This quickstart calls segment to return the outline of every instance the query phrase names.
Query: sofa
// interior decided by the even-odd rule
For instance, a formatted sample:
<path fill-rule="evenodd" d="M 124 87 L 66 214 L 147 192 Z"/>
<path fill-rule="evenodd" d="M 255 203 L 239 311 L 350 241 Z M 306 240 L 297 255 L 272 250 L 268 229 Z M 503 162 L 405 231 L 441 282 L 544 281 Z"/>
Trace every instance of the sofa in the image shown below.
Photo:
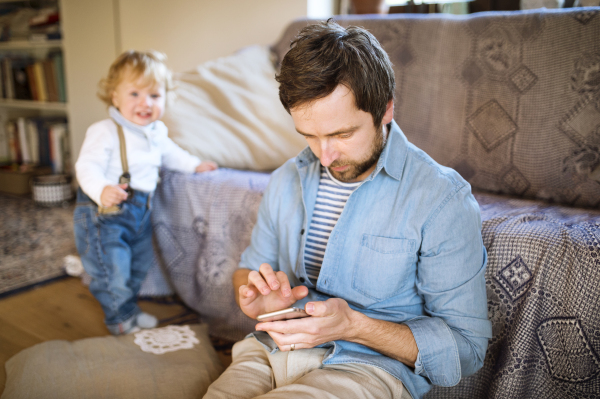
<path fill-rule="evenodd" d="M 488 313 L 494 327 L 483 368 L 451 388 L 434 387 L 425 398 L 599 398 L 600 388 L 600 7 L 518 12 L 479 13 L 466 16 L 435 15 L 345 16 L 335 18 L 342 25 L 359 25 L 374 33 L 390 56 L 396 72 L 395 119 L 409 140 L 442 164 L 456 169 L 470 184 L 481 209 L 483 239 L 489 255 L 486 274 Z M 142 287 L 142 296 L 175 294 L 201 315 L 210 335 L 235 342 L 254 330 L 255 322 L 244 315 L 235 304 L 231 278 L 249 241 L 262 195 L 269 181 L 270 171 L 303 147 L 278 100 L 273 75 L 295 34 L 311 20 L 298 20 L 289 25 L 280 39 L 265 51 L 253 49 L 178 76 L 178 100 L 165 119 L 173 139 L 183 147 L 203 157 L 216 157 L 222 168 L 215 172 L 192 175 L 163 170 L 153 203 L 156 261 Z M 251 56 L 269 53 L 267 69 L 256 68 Z M 214 83 L 226 75 L 230 78 L 220 86 Z"/>
<path fill-rule="evenodd" d="M 426 398 L 596 398 L 600 396 L 600 177 L 600 8 L 574 8 L 570 9 L 483 13 L 465 16 L 433 15 L 347 16 L 335 18 L 342 25 L 359 25 L 374 33 L 390 56 L 396 72 L 395 119 L 409 140 L 444 165 L 454 168 L 470 183 L 482 211 L 482 234 L 489 258 L 486 275 L 489 317 L 494 327 L 483 369 L 452 387 L 431 389 Z M 173 290 L 208 323 L 211 334 L 236 341 L 254 329 L 255 322 L 242 314 L 234 302 L 231 277 L 249 240 L 260 200 L 269 179 L 269 172 L 223 168 L 215 173 L 190 176 L 164 170 L 155 200 L 154 223 L 159 266 L 154 269 L 146 283 L 147 293 L 165 288 L 160 281 L 163 273 Z M 271 49 L 277 62 L 282 59 L 294 35 L 311 20 L 299 20 L 291 24 Z"/>

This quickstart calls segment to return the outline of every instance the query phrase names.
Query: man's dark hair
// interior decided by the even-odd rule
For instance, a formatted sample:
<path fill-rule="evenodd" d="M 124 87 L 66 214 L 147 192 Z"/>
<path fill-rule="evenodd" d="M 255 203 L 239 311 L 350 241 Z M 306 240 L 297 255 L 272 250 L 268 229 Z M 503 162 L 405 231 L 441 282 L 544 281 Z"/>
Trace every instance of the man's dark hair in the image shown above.
<path fill-rule="evenodd" d="M 365 29 L 355 26 L 344 28 L 331 19 L 327 21 L 304 27 L 292 42 L 289 50 L 282 62 L 280 73 L 275 78 L 280 83 L 279 92 L 280 100 L 287 111 L 325 97 L 332 93 L 340 83 L 345 85 L 354 95 L 357 108 L 371 114 L 376 127 L 380 126 L 387 104 L 394 96 L 395 82 L 393 68 L 388 56 L 374 36 Z"/>

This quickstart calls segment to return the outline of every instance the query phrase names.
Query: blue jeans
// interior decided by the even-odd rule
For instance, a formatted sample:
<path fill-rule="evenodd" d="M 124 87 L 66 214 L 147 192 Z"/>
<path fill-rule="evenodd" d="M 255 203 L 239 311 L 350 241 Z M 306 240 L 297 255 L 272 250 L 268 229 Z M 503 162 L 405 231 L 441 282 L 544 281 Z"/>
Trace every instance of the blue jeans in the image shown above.
<path fill-rule="evenodd" d="M 90 291 L 100 303 L 105 315 L 105 323 L 112 334 L 120 334 L 135 326 L 135 320 L 140 311 L 137 302 L 137 296 L 142 282 L 152 264 L 153 258 L 152 233 L 149 194 L 135 191 L 133 195 L 120 205 L 120 211 L 115 214 L 107 215 L 99 214 L 97 205 L 79 188 L 77 196 L 77 203 L 74 215 L 74 226 L 76 245 L 86 272 L 91 276 Z"/>

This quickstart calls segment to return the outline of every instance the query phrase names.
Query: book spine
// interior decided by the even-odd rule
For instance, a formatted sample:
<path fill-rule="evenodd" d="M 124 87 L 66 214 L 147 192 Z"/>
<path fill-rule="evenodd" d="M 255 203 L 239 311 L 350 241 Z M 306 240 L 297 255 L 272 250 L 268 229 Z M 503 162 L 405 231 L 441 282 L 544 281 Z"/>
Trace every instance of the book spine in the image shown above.
<path fill-rule="evenodd" d="M 25 119 L 21 116 L 17 121 L 17 127 L 22 160 L 23 163 L 31 163 L 32 159 L 31 158 L 30 147 L 28 141 L 27 133 L 25 123 Z"/>
<path fill-rule="evenodd" d="M 26 66 L 29 84 L 29 87 L 33 101 L 39 101 L 39 98 L 37 90 L 37 85 L 35 77 L 34 65 L 33 64 Z"/>
<path fill-rule="evenodd" d="M 46 89 L 46 85 L 43 66 L 41 61 L 39 61 L 34 64 L 35 78 L 39 100 L 40 101 L 48 101 L 48 95 Z"/>
<path fill-rule="evenodd" d="M 55 102 L 59 102 L 59 97 L 57 89 L 57 86 L 55 78 L 55 74 L 53 70 L 54 64 L 51 59 L 47 59 L 43 61 L 44 74 L 46 82 L 48 97 L 48 101 Z"/>
<path fill-rule="evenodd" d="M 6 88 L 6 99 L 14 99 L 15 95 L 14 94 L 14 90 L 12 72 L 12 62 L 10 58 L 5 58 L 3 62 L 4 70 L 4 81 Z"/>
<path fill-rule="evenodd" d="M 4 60 L 0 61 L 0 98 L 6 98 L 5 92 L 4 75 L 4 70 L 3 61 Z"/>
<path fill-rule="evenodd" d="M 34 120 L 27 119 L 26 122 L 26 127 L 28 139 L 28 142 L 30 146 L 30 154 L 32 163 L 36 165 L 40 163 L 39 142 L 39 137 L 37 131 L 37 126 Z"/>
<path fill-rule="evenodd" d="M 62 53 L 57 53 L 53 56 L 54 66 L 54 71 L 56 76 L 57 88 L 58 93 L 60 102 L 67 102 L 65 84 L 64 71 L 63 58 Z"/>
<path fill-rule="evenodd" d="M 0 123 L 0 164 L 8 164 L 11 160 L 9 144 L 8 138 L 7 131 L 4 125 Z"/>
<path fill-rule="evenodd" d="M 11 121 L 6 124 L 6 129 L 8 138 L 10 154 L 10 161 L 13 163 L 19 163 L 21 159 L 20 154 L 18 139 L 18 135 L 15 123 Z"/>
<path fill-rule="evenodd" d="M 66 128 L 64 124 L 55 124 L 50 127 L 53 156 L 53 172 L 59 174 L 65 172 L 65 168 L 64 160 L 65 150 Z"/>
<path fill-rule="evenodd" d="M 45 166 L 51 166 L 51 159 L 49 139 L 48 129 L 47 128 L 44 119 L 36 119 L 35 122 L 37 127 L 38 139 L 39 143 L 40 165 Z"/>

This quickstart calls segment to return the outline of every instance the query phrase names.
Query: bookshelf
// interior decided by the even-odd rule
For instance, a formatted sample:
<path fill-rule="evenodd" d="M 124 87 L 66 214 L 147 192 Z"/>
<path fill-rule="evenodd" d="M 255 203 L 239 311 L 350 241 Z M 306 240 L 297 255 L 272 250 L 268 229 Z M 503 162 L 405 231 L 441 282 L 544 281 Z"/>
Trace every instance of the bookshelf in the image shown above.
<path fill-rule="evenodd" d="M 71 168 L 67 122 L 68 112 L 64 66 L 64 47 L 61 28 L 61 2 L 57 0 L 16 0 L 8 1 L 0 0 L 0 10 L 3 15 L 10 15 L 8 30 L 0 31 L 0 192 L 15 194 L 28 194 L 30 190 L 30 180 L 32 176 L 51 173 L 72 173 Z M 62 129 L 59 150 L 53 149 L 59 141 L 52 139 L 51 126 L 60 124 Z M 22 132 L 24 125 L 26 132 Z"/>

